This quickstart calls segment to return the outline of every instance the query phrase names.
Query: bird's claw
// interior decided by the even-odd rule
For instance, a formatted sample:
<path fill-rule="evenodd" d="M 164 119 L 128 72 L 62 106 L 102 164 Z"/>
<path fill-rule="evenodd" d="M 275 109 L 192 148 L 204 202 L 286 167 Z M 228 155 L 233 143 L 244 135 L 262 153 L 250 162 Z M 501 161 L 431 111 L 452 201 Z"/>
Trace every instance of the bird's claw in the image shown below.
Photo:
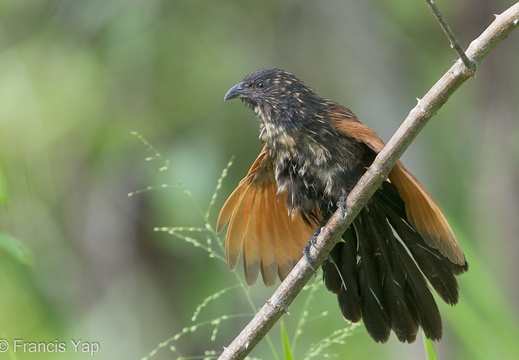
<path fill-rule="evenodd" d="M 310 247 L 315 246 L 318 237 L 320 233 L 323 226 L 322 222 L 317 228 L 313 235 L 310 238 L 304 249 L 303 253 L 308 264 L 316 276 L 316 270 L 312 265 L 312 260 L 309 253 L 310 249 Z"/>
<path fill-rule="evenodd" d="M 346 196 L 345 195 L 341 195 L 338 200 L 337 205 L 340 211 L 341 218 L 344 219 L 345 219 L 346 216 L 345 207 Z"/>
<path fill-rule="evenodd" d="M 310 256 L 309 251 L 311 246 L 315 246 L 317 239 L 317 238 L 321 232 L 321 231 L 328 221 L 331 215 L 332 214 L 328 214 L 328 215 L 324 217 L 318 226 L 314 233 L 310 238 L 303 251 L 304 256 L 309 266 L 313 271 L 315 275 L 317 274 L 316 270 L 312 265 L 312 260 Z"/>

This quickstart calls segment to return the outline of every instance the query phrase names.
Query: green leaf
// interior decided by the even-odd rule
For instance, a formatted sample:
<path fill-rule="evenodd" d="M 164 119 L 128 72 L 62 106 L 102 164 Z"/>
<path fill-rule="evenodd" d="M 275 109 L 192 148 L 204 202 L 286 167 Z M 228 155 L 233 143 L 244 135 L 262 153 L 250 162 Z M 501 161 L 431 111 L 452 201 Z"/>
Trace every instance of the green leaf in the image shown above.
<path fill-rule="evenodd" d="M 424 343 L 424 344 L 427 360 L 437 360 L 437 356 L 436 355 L 434 346 L 432 340 L 428 339 L 422 331 L 422 335 Z"/>
<path fill-rule="evenodd" d="M 32 266 L 33 262 L 33 259 L 28 250 L 28 249 L 23 246 L 18 240 L 7 234 L 0 232 L 0 251 L 4 251 L 14 259 L 20 263 L 27 266 Z"/>
<path fill-rule="evenodd" d="M 281 322 L 281 332 L 283 347 L 284 348 L 285 360 L 292 360 L 294 359 L 292 353 L 289 342 L 288 337 L 284 323 L 285 322 Z"/>

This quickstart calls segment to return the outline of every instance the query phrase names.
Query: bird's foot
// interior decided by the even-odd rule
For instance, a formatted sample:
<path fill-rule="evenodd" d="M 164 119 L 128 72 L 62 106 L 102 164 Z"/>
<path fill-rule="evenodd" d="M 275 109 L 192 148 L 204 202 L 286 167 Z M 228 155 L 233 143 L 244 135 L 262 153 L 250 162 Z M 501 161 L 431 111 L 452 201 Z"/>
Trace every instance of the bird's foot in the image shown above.
<path fill-rule="evenodd" d="M 341 218 L 344 219 L 345 219 L 346 216 L 345 207 L 346 196 L 345 195 L 341 195 L 338 200 L 337 205 L 340 211 Z"/>
<path fill-rule="evenodd" d="M 309 253 L 311 247 L 316 245 L 317 238 L 321 232 L 322 228 L 325 226 L 328 221 L 330 217 L 330 215 L 326 215 L 323 219 L 306 245 L 303 251 L 304 256 L 309 266 L 313 271 L 316 276 L 316 270 L 313 266 L 312 264 L 312 260 Z"/>
<path fill-rule="evenodd" d="M 317 238 L 320 233 L 323 226 L 321 225 L 320 224 L 306 245 L 304 249 L 303 253 L 308 264 L 316 276 L 316 270 L 312 265 L 312 260 L 309 254 L 310 248 L 313 246 L 315 246 Z"/>

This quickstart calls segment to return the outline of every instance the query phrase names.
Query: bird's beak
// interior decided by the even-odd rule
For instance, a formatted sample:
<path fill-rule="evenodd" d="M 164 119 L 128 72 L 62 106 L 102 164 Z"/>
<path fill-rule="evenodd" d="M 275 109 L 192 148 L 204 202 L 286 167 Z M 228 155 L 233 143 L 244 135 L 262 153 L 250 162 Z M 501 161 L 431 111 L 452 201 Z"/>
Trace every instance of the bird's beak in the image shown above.
<path fill-rule="evenodd" d="M 244 87 L 242 82 L 241 82 L 231 88 L 226 94 L 223 100 L 227 100 L 239 97 L 239 98 L 244 97 L 246 97 L 248 93 L 247 89 Z"/>

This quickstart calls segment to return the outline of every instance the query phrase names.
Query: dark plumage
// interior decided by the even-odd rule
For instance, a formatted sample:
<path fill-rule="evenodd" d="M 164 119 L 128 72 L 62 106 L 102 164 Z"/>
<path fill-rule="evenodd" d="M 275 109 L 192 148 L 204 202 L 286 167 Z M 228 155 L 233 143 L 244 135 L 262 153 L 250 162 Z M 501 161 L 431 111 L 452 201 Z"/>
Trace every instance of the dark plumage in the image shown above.
<path fill-rule="evenodd" d="M 350 110 L 334 102 L 322 98 L 292 74 L 279 69 L 266 69 L 250 74 L 226 94 L 225 99 L 240 98 L 257 116 L 260 122 L 260 138 L 265 146 L 247 174 L 222 208 L 217 225 L 218 232 L 229 222 L 226 245 L 229 268 L 234 269 L 242 252 L 247 283 L 254 283 L 260 270 L 266 285 L 273 285 L 278 274 L 282 280 L 302 255 L 302 251 L 317 226 L 335 212 L 338 202 L 348 194 L 385 144 L 373 131 L 359 121 Z M 462 251 L 446 219 L 430 196 L 399 161 L 382 185 L 342 237 L 343 241 L 336 245 L 323 267 L 324 282 L 329 290 L 337 295 L 343 316 L 354 323 L 363 318 L 367 330 L 376 341 L 386 342 L 392 329 L 401 342 L 414 342 L 420 325 L 427 337 L 436 340 L 441 338 L 442 328 L 440 315 L 429 285 L 450 305 L 458 302 L 458 287 L 455 276 L 469 269 Z"/>

